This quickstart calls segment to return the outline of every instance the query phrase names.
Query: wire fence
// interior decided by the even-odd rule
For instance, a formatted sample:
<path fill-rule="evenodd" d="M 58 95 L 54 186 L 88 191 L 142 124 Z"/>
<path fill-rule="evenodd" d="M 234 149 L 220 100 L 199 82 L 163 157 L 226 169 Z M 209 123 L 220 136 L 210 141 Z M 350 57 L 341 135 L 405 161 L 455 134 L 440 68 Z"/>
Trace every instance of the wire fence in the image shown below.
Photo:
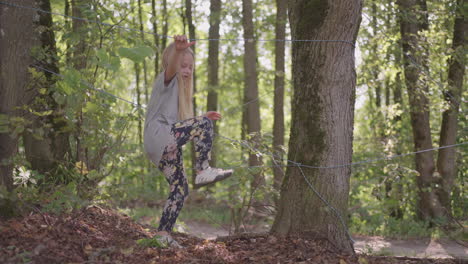
<path fill-rule="evenodd" d="M 438 147 L 385 157 L 370 159 L 357 162 L 324 166 L 302 164 L 291 160 L 283 159 L 277 156 L 279 164 L 275 162 L 275 165 L 267 166 L 268 165 L 254 166 L 245 166 L 229 167 L 230 169 L 247 168 L 245 169 L 275 167 L 297 167 L 308 186 L 319 199 L 328 207 L 329 207 L 338 219 L 346 233 L 350 241 L 354 242 L 351 236 L 343 218 L 339 211 L 326 200 L 315 188 L 304 173 L 303 168 L 314 169 L 338 169 L 347 167 L 364 165 L 384 161 L 392 160 L 398 158 L 442 149 L 458 147 L 468 144 L 467 141 L 462 143 Z M 171 36 L 167 36 L 155 33 L 114 24 L 111 24 L 96 20 L 92 20 L 74 16 L 70 16 L 33 7 L 4 2 L 0 0 L 0 4 L 7 6 L 31 10 L 60 16 L 76 20 L 84 21 L 90 23 L 96 23 L 102 25 L 125 30 L 130 31 L 154 35 L 166 38 L 172 38 Z M 353 42 L 345 40 L 320 40 L 280 39 L 251 39 L 237 38 L 231 39 L 225 38 L 213 39 L 209 38 L 207 39 L 191 39 L 202 41 L 251 41 L 267 42 L 271 41 L 296 42 L 317 42 L 344 43 L 355 47 Z M 85 81 L 81 80 L 81 83 L 93 90 L 94 90 L 122 101 L 130 104 L 135 107 L 144 109 L 145 107 L 136 103 L 108 92 L 102 89 L 97 88 Z M 254 152 L 262 152 L 243 141 L 229 138 L 218 133 L 217 136 L 243 146 Z M 63 75 L 57 73 L 34 64 L 33 67 L 57 76 L 63 79 Z M 229 111 L 231 113 L 240 109 L 251 103 L 258 101 L 259 97 Z M 272 152 L 267 154 L 275 161 L 275 156 Z M 410 60 L 416 65 L 420 65 L 409 56 Z"/>

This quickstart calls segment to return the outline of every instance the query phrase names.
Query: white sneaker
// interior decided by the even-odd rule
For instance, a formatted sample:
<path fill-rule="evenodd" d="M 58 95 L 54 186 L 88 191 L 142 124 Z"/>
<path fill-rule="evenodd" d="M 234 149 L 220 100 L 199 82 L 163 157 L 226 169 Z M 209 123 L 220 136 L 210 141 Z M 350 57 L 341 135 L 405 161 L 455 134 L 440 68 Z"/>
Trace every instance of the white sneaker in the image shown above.
<path fill-rule="evenodd" d="M 217 168 L 208 167 L 208 168 L 202 171 L 196 176 L 195 180 L 195 184 L 194 184 L 196 188 L 204 186 L 213 183 L 223 180 L 232 175 L 233 171 L 232 169 L 228 170 L 225 170 Z"/>

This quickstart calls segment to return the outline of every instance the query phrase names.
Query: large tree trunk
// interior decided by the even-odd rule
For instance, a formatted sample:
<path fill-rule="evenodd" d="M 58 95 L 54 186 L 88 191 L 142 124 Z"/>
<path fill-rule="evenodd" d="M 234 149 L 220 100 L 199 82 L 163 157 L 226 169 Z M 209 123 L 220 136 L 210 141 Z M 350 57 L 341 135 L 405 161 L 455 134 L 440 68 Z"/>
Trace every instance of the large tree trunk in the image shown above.
<path fill-rule="evenodd" d="M 303 164 L 312 164 L 318 166 L 329 166 L 350 163 L 352 156 L 352 145 L 356 76 L 354 65 L 354 49 L 352 45 L 345 43 L 313 42 L 293 42 L 293 75 L 294 95 L 292 103 L 292 123 L 288 159 Z M 272 232 L 283 234 L 310 232 L 323 236 L 345 252 L 353 252 L 353 246 L 347 235 L 347 229 L 343 226 L 347 210 L 351 167 L 344 167 L 329 169 L 312 169 L 288 167 L 282 186 L 279 209 L 272 228 Z M 293 39 L 323 39 L 344 40 L 354 43 L 359 29 L 362 4 L 360 0 L 351 1 L 339 0 L 318 1 L 302 0 L 289 0 L 289 17 Z M 309 186 L 304 177 L 314 186 L 316 190 L 336 211 L 328 207 Z"/>
<path fill-rule="evenodd" d="M 61 172 L 56 171 L 59 165 L 69 160 L 71 151 L 69 141 L 69 135 L 64 128 L 68 125 L 64 117 L 63 110 L 63 106 L 58 105 L 53 98 L 52 86 L 54 86 L 57 78 L 48 72 L 43 72 L 44 77 L 32 81 L 30 92 L 35 99 L 30 102 L 30 108 L 37 112 L 52 111 L 51 115 L 39 116 L 32 114 L 27 114 L 28 118 L 32 123 L 32 128 L 31 132 L 25 131 L 23 138 L 26 157 L 30 164 L 32 169 L 37 171 L 49 177 L 54 177 L 54 174 Z M 42 48 L 47 57 L 44 59 L 36 59 L 33 53 L 31 60 L 42 67 L 54 72 L 58 73 L 56 44 L 55 43 L 55 35 L 52 29 L 52 17 L 50 13 L 36 12 L 40 20 L 33 23 L 34 34 L 32 37 L 32 43 Z M 36 6 L 42 9 L 50 12 L 51 8 L 49 0 L 35 0 Z M 40 130 L 44 132 L 41 138 L 36 137 Z M 43 88 L 47 92 L 40 92 Z"/>
<path fill-rule="evenodd" d="M 0 110 L 1 120 L 10 119 L 17 117 L 22 117 L 24 113 L 17 108 L 21 106 L 27 102 L 32 97 L 25 95 L 30 78 L 29 67 L 31 63 L 30 51 L 33 44 L 31 38 L 34 34 L 33 25 L 33 19 L 35 12 L 31 10 L 21 9 L 5 5 L 0 5 Z M 13 190 L 13 169 L 14 165 L 11 159 L 17 152 L 18 142 L 18 135 L 12 135 L 9 131 L 0 131 L 0 185 L 4 187 L 8 190 Z M 22 4 L 29 6 L 34 6 L 34 0 L 25 0 Z M 8 2 L 16 5 L 16 1 L 7 0 L 7 4 Z M 5 129 L 7 126 L 1 126 Z"/>
<path fill-rule="evenodd" d="M 468 29 L 468 24 L 464 16 L 463 7 L 463 0 L 457 0 L 458 7 L 454 25 L 452 46 L 453 52 L 449 60 L 448 79 L 448 90 L 445 91 L 445 99 L 449 104 L 449 108 L 444 111 L 440 133 L 439 147 L 455 144 L 456 143 L 458 116 L 463 86 L 466 63 L 466 58 L 465 49 L 467 42 L 465 31 Z M 439 199 L 449 214 L 451 214 L 451 193 L 456 174 L 456 160 L 454 147 L 453 148 L 440 149 L 438 153 L 437 169 L 442 179 L 441 189 L 439 187 Z"/>
<path fill-rule="evenodd" d="M 284 102 L 285 70 L 285 42 L 281 41 L 277 41 L 275 44 L 275 68 L 274 91 L 274 111 L 273 134 L 273 149 L 275 154 L 274 161 L 275 165 L 279 166 L 284 164 L 283 160 L 284 154 L 284 135 L 285 131 L 284 118 Z M 285 32 L 287 20 L 287 0 L 276 0 L 276 4 L 277 12 L 276 16 L 275 37 L 277 39 L 285 39 Z M 284 168 L 280 167 L 274 167 L 273 171 L 274 177 L 274 188 L 279 191 L 284 174 Z"/>
<path fill-rule="evenodd" d="M 245 77 L 244 103 L 247 104 L 244 110 L 244 118 L 247 130 L 247 134 L 253 136 L 252 139 L 254 147 L 258 147 L 260 143 L 260 136 L 261 128 L 260 113 L 258 95 L 257 70 L 257 60 L 256 42 L 254 39 L 254 34 L 253 13 L 252 0 L 243 0 L 242 20 L 244 31 L 244 48 L 245 52 L 244 59 L 244 73 Z M 252 187 L 254 190 L 265 184 L 265 180 L 262 173 L 255 173 Z M 262 159 L 252 151 L 249 154 L 249 166 L 257 166 L 262 165 Z"/>
<path fill-rule="evenodd" d="M 428 28 L 427 12 L 427 8 L 425 0 L 399 0 L 398 2 L 401 17 L 400 22 L 400 28 L 402 39 L 403 52 L 405 53 L 404 62 L 404 69 L 405 81 L 408 91 L 410 107 L 411 124 L 413 132 L 414 150 L 418 151 L 432 148 L 432 143 L 429 120 L 430 116 L 429 109 L 429 101 L 427 97 L 428 87 L 421 68 L 427 68 L 427 56 L 420 47 L 421 43 L 421 32 Z M 419 198 L 417 208 L 419 218 L 425 220 L 443 216 L 443 213 L 440 202 L 435 192 L 435 180 L 433 176 L 435 168 L 433 152 L 424 152 L 416 154 L 415 158 L 416 168 L 419 174 L 417 179 Z"/>
<path fill-rule="evenodd" d="M 208 88 L 209 88 L 207 100 L 207 111 L 218 111 L 218 95 L 217 91 L 219 88 L 219 80 L 218 76 L 219 60 L 219 41 L 210 41 L 208 49 Z M 220 35 L 219 30 L 220 26 L 221 6 L 222 5 L 221 0 L 211 0 L 210 9 L 210 18 L 209 39 L 219 39 Z M 216 142 L 215 142 L 211 157 L 211 162 L 212 166 L 216 166 L 217 146 Z M 219 130 L 216 123 L 214 123 L 214 131 L 217 135 Z"/>

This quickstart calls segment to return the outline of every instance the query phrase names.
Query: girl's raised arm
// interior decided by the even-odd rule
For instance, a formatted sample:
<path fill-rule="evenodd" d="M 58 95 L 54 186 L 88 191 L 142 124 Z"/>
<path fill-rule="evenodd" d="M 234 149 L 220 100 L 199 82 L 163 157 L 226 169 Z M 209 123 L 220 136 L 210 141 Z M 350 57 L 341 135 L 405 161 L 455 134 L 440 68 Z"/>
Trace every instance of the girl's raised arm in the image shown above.
<path fill-rule="evenodd" d="M 165 71 L 165 82 L 169 82 L 176 74 L 180 66 L 180 62 L 181 56 L 185 51 L 188 48 L 194 45 L 196 41 L 188 42 L 186 35 L 175 35 L 174 38 L 174 43 L 175 47 L 172 52 L 168 54 L 169 58 L 168 59 L 168 64 Z"/>

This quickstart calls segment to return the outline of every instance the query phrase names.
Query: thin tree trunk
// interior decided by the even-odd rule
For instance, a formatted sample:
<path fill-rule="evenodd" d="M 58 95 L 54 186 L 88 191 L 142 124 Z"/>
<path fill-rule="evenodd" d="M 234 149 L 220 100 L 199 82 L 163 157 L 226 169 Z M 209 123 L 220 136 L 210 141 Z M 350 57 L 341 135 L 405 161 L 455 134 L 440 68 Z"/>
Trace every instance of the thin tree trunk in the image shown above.
<path fill-rule="evenodd" d="M 140 80 L 140 67 L 136 62 L 134 66 L 135 68 L 135 82 L 136 98 L 138 107 L 142 106 L 141 105 L 141 99 Z M 140 146 L 143 145 L 143 141 L 142 137 L 143 129 L 142 118 L 138 118 L 138 142 Z"/>
<path fill-rule="evenodd" d="M 448 73 L 448 90 L 445 91 L 445 100 L 449 103 L 450 108 L 444 111 L 440 133 L 439 147 L 455 144 L 456 143 L 458 123 L 458 116 L 462 92 L 463 91 L 464 77 L 466 65 L 466 52 L 465 48 L 467 43 L 466 32 L 468 28 L 468 24 L 464 16 L 463 7 L 463 0 L 457 0 L 458 7 L 454 25 L 452 48 L 453 52 L 448 62 L 449 66 Z M 442 179 L 441 186 L 438 190 L 439 198 L 447 213 L 451 214 L 451 193 L 456 176 L 456 157 L 454 148 L 448 148 L 446 149 L 440 149 L 438 153 L 437 165 L 437 169 Z"/>
<path fill-rule="evenodd" d="M 185 16 L 187 20 L 189 31 L 189 38 L 192 39 L 196 39 L 195 31 L 195 27 L 193 22 L 192 13 L 192 4 L 191 0 L 185 0 L 185 6 L 186 4 L 185 12 Z M 192 167 L 195 167 L 196 161 L 195 149 L 195 145 L 191 142 L 191 155 Z M 194 64 L 193 72 L 194 70 L 193 81 L 193 94 L 195 94 L 197 89 L 196 85 L 197 81 L 195 71 L 196 73 L 196 67 Z M 197 105 L 196 98 L 194 95 L 193 100 L 193 113 L 196 113 L 196 109 Z M 196 173 L 193 169 L 192 174 L 192 183 L 196 182 L 195 181 Z M 191 47 L 194 53 L 194 54 L 196 58 L 196 49 L 195 45 Z"/>
<path fill-rule="evenodd" d="M 186 17 L 187 4 L 186 1 L 188 0 L 181 0 L 180 17 L 181 15 L 182 23 L 182 28 L 183 32 L 181 32 L 185 35 L 187 35 L 186 30 L 187 26 Z M 184 8 L 185 5 L 185 10 Z M 191 3 L 190 4 L 191 6 Z"/>
<path fill-rule="evenodd" d="M 72 58 L 74 68 L 79 71 L 86 69 L 86 57 L 87 41 L 84 33 L 86 26 L 86 22 L 81 20 L 73 19 L 72 22 L 72 29 L 74 33 L 83 36 L 78 43 L 74 45 L 73 60 Z M 77 112 L 75 117 L 77 121 L 75 133 L 76 147 L 76 154 L 75 159 L 78 161 L 85 162 L 85 150 L 83 146 L 82 140 L 83 132 L 82 128 L 83 118 L 82 106 L 81 109 Z M 72 16 L 77 17 L 84 17 L 82 10 L 85 9 L 88 2 L 87 0 L 71 0 L 72 6 Z"/>
<path fill-rule="evenodd" d="M 146 60 L 143 60 L 143 74 L 144 88 L 145 102 L 147 105 L 149 101 L 148 86 L 147 69 Z M 139 28 L 141 32 L 141 38 L 143 43 L 145 43 L 145 39 L 144 26 L 143 22 L 142 9 L 141 0 L 138 0 L 138 8 L 139 24 Z"/>
<path fill-rule="evenodd" d="M 430 116 L 429 110 L 428 87 L 422 72 L 421 68 L 427 68 L 427 56 L 422 50 L 420 46 L 422 43 L 420 33 L 428 28 L 427 12 L 427 8 L 425 0 L 398 0 L 401 18 L 400 21 L 400 28 L 402 39 L 403 52 L 405 53 L 404 62 L 404 68 L 405 80 L 408 91 L 410 107 L 411 124 L 413 132 L 414 147 L 414 151 L 419 151 L 433 148 L 432 143 L 429 120 Z M 416 168 L 419 174 L 417 178 L 418 190 L 419 198 L 417 207 L 419 219 L 428 220 L 443 216 L 443 213 L 440 202 L 434 190 L 435 186 L 435 180 L 433 175 L 435 167 L 434 161 L 433 152 L 425 152 L 416 154 L 415 158 Z"/>
<path fill-rule="evenodd" d="M 274 91 L 274 111 L 273 134 L 273 147 L 275 158 L 274 165 L 283 165 L 284 149 L 284 135 L 285 131 L 284 118 L 284 98 L 285 76 L 285 42 L 281 41 L 277 41 L 275 44 L 275 68 Z M 275 37 L 277 40 L 285 39 L 285 34 L 287 19 L 287 0 L 276 0 L 276 6 L 277 12 L 276 16 Z M 274 179 L 274 188 L 279 191 L 280 189 L 284 174 L 284 167 L 276 167 L 273 169 Z"/>
<path fill-rule="evenodd" d="M 391 131 L 394 142 L 393 154 L 398 155 L 402 153 L 401 149 L 401 145 L 403 142 L 401 139 L 402 135 L 401 130 L 401 114 L 399 114 L 394 116 L 393 120 L 389 121 L 393 123 L 393 131 Z M 396 106 L 397 111 L 399 110 L 403 111 L 404 102 L 402 96 L 402 84 L 401 71 L 396 74 L 391 91 L 393 94 L 393 102 Z M 392 197 L 397 200 L 401 200 L 403 193 L 402 189 L 403 187 L 401 181 L 395 179 L 395 181 L 386 181 L 386 189 L 387 197 Z M 403 217 L 403 211 L 401 205 L 395 204 L 390 207 L 390 216 L 400 219 Z M 396 47 L 393 51 L 393 56 L 395 58 L 395 63 L 399 70 L 402 69 L 398 66 L 401 65 L 402 57 L 401 47 Z M 385 22 L 387 30 L 399 25 L 399 18 L 397 18 L 398 23 L 392 23 L 392 19 L 388 16 Z M 387 14 L 390 16 L 396 11 L 392 4 L 387 4 Z M 388 54 L 387 58 L 393 57 L 392 55 Z M 396 192 L 391 190 L 397 188 Z"/>
<path fill-rule="evenodd" d="M 218 98 L 219 80 L 218 74 L 219 62 L 219 41 L 210 41 L 208 49 L 208 88 L 207 107 L 207 111 L 218 111 Z M 210 18 L 209 39 L 219 39 L 220 35 L 219 31 L 220 27 L 221 6 L 222 4 L 221 0 L 211 0 L 210 9 Z M 216 140 L 213 146 L 214 146 L 211 157 L 211 162 L 212 166 L 216 166 L 217 147 Z M 214 126 L 215 135 L 219 133 L 219 129 L 215 121 Z"/>
<path fill-rule="evenodd" d="M 156 4 L 155 0 L 151 0 L 152 6 L 152 21 L 154 41 L 155 48 L 156 50 L 155 54 L 154 67 L 154 79 L 158 76 L 159 72 L 159 55 L 161 51 L 160 49 L 159 42 L 160 41 L 159 38 L 157 27 L 157 19 L 156 8 Z"/>
<path fill-rule="evenodd" d="M 313 42 L 293 42 L 293 76 L 294 94 L 292 104 L 292 122 L 288 158 L 302 164 L 312 164 L 318 166 L 329 166 L 351 162 L 356 78 L 353 46 L 345 43 Z M 282 187 L 279 208 L 272 229 L 273 233 L 286 234 L 309 232 L 325 238 L 344 252 L 353 253 L 353 247 L 343 224 L 346 218 L 349 190 L 350 167 L 327 169 L 312 169 L 288 167 Z M 289 18 L 291 26 L 292 39 L 339 39 L 355 43 L 360 23 L 362 4 L 360 0 L 351 1 L 345 0 L 311 1 L 307 0 L 289 0 Z M 314 188 L 336 211 L 327 206 L 310 187 L 308 181 Z"/>
<path fill-rule="evenodd" d="M 168 25 L 168 21 L 167 4 L 167 0 L 163 0 L 163 8 L 162 12 L 163 20 L 163 29 L 162 36 L 163 34 L 162 41 L 162 47 L 161 52 L 163 51 L 167 44 Z"/>
<path fill-rule="evenodd" d="M 242 20 L 244 31 L 244 48 L 245 52 L 244 59 L 245 82 L 244 103 L 247 104 L 244 109 L 246 117 L 247 131 L 252 137 L 253 146 L 257 148 L 260 144 L 261 136 L 260 137 L 261 128 L 260 113 L 258 95 L 257 70 L 257 59 L 256 42 L 254 39 L 254 34 L 253 13 L 252 0 L 243 0 Z M 262 173 L 255 173 L 252 187 L 254 190 L 265 184 L 265 180 Z M 258 166 L 262 165 L 262 159 L 253 152 L 249 152 L 249 166 Z"/>
<path fill-rule="evenodd" d="M 68 42 L 64 45 L 66 45 L 65 60 L 67 64 L 67 66 L 69 62 L 70 64 L 71 58 L 70 46 Z M 64 12 L 65 16 L 70 16 L 70 0 L 64 0 L 65 4 L 64 8 Z M 64 19 L 65 21 L 65 30 L 71 30 L 70 23 L 70 18 L 65 17 Z"/>
<path fill-rule="evenodd" d="M 376 37 L 378 31 L 377 22 L 377 5 L 375 1 L 373 1 L 371 5 L 371 22 L 370 22 L 372 30 L 372 45 L 373 55 L 372 55 L 376 60 L 379 53 L 378 52 L 378 43 Z M 381 110 L 381 84 L 378 77 L 379 72 L 377 71 L 379 70 L 374 67 L 371 69 L 372 73 L 373 79 L 371 83 L 374 85 L 375 93 L 375 105 L 377 109 L 378 114 L 380 114 Z M 377 135 L 380 136 L 382 135 Z"/>

